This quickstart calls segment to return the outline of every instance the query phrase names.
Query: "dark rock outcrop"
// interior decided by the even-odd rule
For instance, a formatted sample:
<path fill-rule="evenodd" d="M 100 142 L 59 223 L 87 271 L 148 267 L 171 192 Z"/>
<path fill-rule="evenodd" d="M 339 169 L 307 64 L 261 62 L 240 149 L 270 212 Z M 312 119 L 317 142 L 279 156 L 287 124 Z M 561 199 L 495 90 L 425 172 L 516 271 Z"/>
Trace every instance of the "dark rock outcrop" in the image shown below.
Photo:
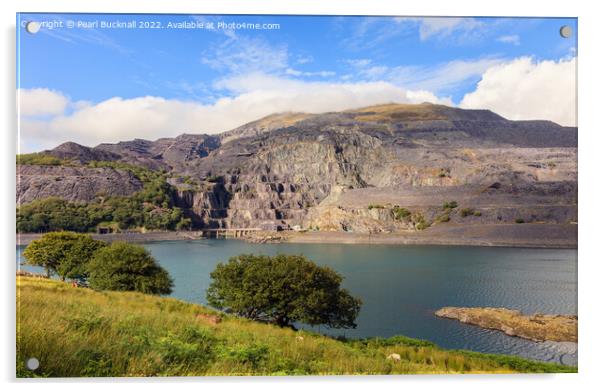
<path fill-rule="evenodd" d="M 142 184 L 140 180 L 127 171 L 117 170 L 110 168 L 99 168 L 56 166 L 36 166 L 22 165 L 17 168 L 17 191 L 16 196 L 18 205 L 40 199 L 52 197 L 57 197 L 72 201 L 90 201 L 99 196 L 123 196 L 130 195 L 142 189 Z"/>

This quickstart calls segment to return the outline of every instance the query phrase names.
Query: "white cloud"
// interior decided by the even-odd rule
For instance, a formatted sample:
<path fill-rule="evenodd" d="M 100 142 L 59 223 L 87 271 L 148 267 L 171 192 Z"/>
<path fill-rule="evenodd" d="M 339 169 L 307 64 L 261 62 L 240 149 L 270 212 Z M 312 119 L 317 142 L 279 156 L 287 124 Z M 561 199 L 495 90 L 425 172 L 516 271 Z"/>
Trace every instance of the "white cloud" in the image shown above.
<path fill-rule="evenodd" d="M 392 67 L 376 64 L 370 60 L 365 59 L 351 60 L 346 61 L 353 67 L 357 79 L 370 81 L 385 80 L 412 90 L 428 90 L 436 93 L 448 91 L 467 81 L 478 81 L 483 73 L 492 66 L 501 63 L 503 59 L 487 57 L 473 60 L 456 60 L 432 66 L 400 66 Z"/>
<path fill-rule="evenodd" d="M 21 89 L 17 90 L 19 109 L 21 115 L 28 116 L 53 115 L 62 114 L 66 109 L 69 102 L 68 98 L 59 92 L 43 88 L 36 88 L 34 89 Z"/>
<path fill-rule="evenodd" d="M 483 26 L 483 23 L 472 18 L 440 17 L 426 17 L 420 19 L 420 36 L 421 40 L 426 40 L 432 37 L 445 37 L 450 35 L 455 32 L 461 31 L 465 32 L 472 31 Z"/>
<path fill-rule="evenodd" d="M 368 66 L 372 63 L 372 60 L 371 59 L 367 59 L 363 58 L 365 59 L 354 59 L 346 60 L 347 63 L 354 67 L 360 68 L 364 68 Z"/>
<path fill-rule="evenodd" d="M 288 66 L 288 50 L 286 45 L 273 45 L 263 39 L 244 36 L 232 36 L 222 42 L 204 53 L 201 58 L 201 63 L 205 64 L 218 71 L 230 73 L 243 73 L 257 71 L 269 72 L 285 70 Z"/>
<path fill-rule="evenodd" d="M 223 80 L 219 85 L 234 94 L 234 97 L 220 99 L 209 105 L 194 102 L 148 96 L 130 99 L 116 97 L 91 105 L 85 105 L 68 115 L 62 114 L 46 121 L 35 120 L 24 116 L 21 122 L 21 146 L 25 149 L 48 149 L 66 141 L 72 141 L 91 146 L 104 142 L 114 142 L 136 138 L 152 139 L 177 136 L 182 133 L 219 133 L 276 112 L 295 111 L 314 113 L 343 110 L 376 104 L 395 102 L 419 103 L 425 101 L 436 103 L 451 104 L 450 99 L 441 99 L 426 91 L 409 91 L 387 82 L 339 83 L 319 82 L 309 82 L 255 73 Z"/>
<path fill-rule="evenodd" d="M 509 119 L 518 120 L 543 119 L 550 120 L 566 126 L 576 126 L 576 58 L 537 62 L 532 58 L 524 57 L 506 63 L 493 66 L 485 72 L 475 91 L 464 96 L 460 106 L 466 108 L 484 108 L 489 109 Z"/>
<path fill-rule="evenodd" d="M 312 77 L 316 76 L 321 77 L 328 77 L 335 76 L 337 72 L 329 71 L 315 71 L 317 72 L 300 71 L 295 69 L 289 68 L 287 68 L 284 73 L 284 74 L 292 76 L 299 76 Z"/>
<path fill-rule="evenodd" d="M 305 64 L 313 62 L 314 60 L 313 56 L 309 55 L 306 56 L 298 55 L 296 59 L 296 62 L 299 64 Z"/>
<path fill-rule="evenodd" d="M 454 34 L 458 34 L 461 42 L 466 41 L 467 38 L 473 38 L 485 32 L 489 27 L 483 22 L 473 18 L 445 17 L 422 17 L 418 18 L 412 17 L 399 17 L 394 20 L 401 25 L 418 25 L 419 38 L 423 41 L 436 38 L 438 39 L 450 37 Z"/>
<path fill-rule="evenodd" d="M 465 95 L 460 106 L 467 108 L 488 108 L 510 119 L 549 119 L 564 125 L 575 125 L 576 58 L 537 62 L 530 58 L 512 60 L 486 59 L 471 61 L 455 61 L 431 68 L 393 67 L 387 70 L 386 76 L 379 76 L 372 62 L 358 62 L 356 72 L 374 73 L 374 79 L 347 79 L 345 74 L 340 82 L 326 81 L 308 81 L 258 71 L 246 73 L 233 73 L 210 86 L 213 90 L 228 97 L 218 99 L 210 104 L 200 102 L 149 96 L 127 99 L 116 97 L 98 103 L 84 102 L 72 102 L 62 93 L 45 89 L 20 90 L 21 118 L 21 145 L 25 152 L 50 148 L 68 140 L 91 146 L 104 142 L 114 142 L 136 138 L 152 139 L 177 136 L 182 133 L 219 133 L 270 114 L 287 111 L 315 113 L 335 111 L 391 102 L 410 103 L 430 102 L 453 105 L 451 98 L 442 97 L 440 92 L 472 77 L 482 78 L 475 91 Z M 287 67 L 280 70 L 281 75 L 288 69 L 297 77 L 297 71 Z"/>
<path fill-rule="evenodd" d="M 487 69 L 499 63 L 503 60 L 496 58 L 483 58 L 474 60 L 457 60 L 431 67 L 422 68 L 410 67 L 398 67 L 392 73 L 391 80 L 398 85 L 403 85 L 411 89 L 422 89 L 437 92 L 450 90 L 467 81 L 476 79 L 475 82 Z"/>
<path fill-rule="evenodd" d="M 507 35 L 501 36 L 497 38 L 497 41 L 504 43 L 512 44 L 516 46 L 520 45 L 520 36 L 515 34 L 516 35 Z"/>

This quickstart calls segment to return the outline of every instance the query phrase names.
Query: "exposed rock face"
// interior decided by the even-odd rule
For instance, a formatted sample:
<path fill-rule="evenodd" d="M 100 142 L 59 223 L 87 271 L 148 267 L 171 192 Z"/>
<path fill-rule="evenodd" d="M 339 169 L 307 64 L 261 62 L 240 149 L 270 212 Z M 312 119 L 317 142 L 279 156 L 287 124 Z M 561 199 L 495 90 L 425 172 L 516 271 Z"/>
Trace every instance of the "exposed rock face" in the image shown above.
<path fill-rule="evenodd" d="M 173 139 L 169 138 L 159 139 L 153 142 L 152 141 L 137 139 L 130 141 L 121 142 L 114 144 L 101 144 L 92 150 L 107 152 L 121 156 L 121 161 L 132 164 L 139 165 L 152 169 L 163 169 L 180 171 L 189 161 L 206 157 L 213 150 L 219 146 L 219 140 L 216 136 L 183 134 Z"/>
<path fill-rule="evenodd" d="M 62 166 L 36 166 L 22 165 L 17 168 L 17 204 L 27 203 L 34 200 L 52 197 L 57 197 L 72 201 L 90 201 L 100 195 L 130 195 L 142 189 L 142 183 L 129 172 L 107 168 L 68 167 Z"/>
<path fill-rule="evenodd" d="M 78 163 L 87 163 L 91 161 L 115 161 L 121 159 L 120 155 L 109 152 L 86 147 L 73 142 L 67 142 L 60 145 L 47 153 L 60 159 L 77 162 Z"/>
<path fill-rule="evenodd" d="M 524 315 L 519 311 L 502 308 L 482 308 L 478 307 L 472 308 L 450 307 L 445 307 L 435 312 L 435 315 L 440 317 L 459 320 L 460 322 L 479 326 L 485 328 L 499 330 L 510 336 L 515 336 L 540 342 L 545 341 L 570 342 L 577 342 L 577 334 L 578 324 L 577 316 L 565 315 L 546 315 L 542 314 Z"/>
<path fill-rule="evenodd" d="M 71 157 L 80 162 L 92 160 L 116 160 L 153 169 L 166 169 L 172 176 L 170 182 L 178 188 L 177 204 L 192 211 L 197 227 L 230 227 L 295 226 L 363 232 L 388 232 L 415 229 L 416 224 L 395 217 L 391 210 L 397 205 L 421 214 L 429 223 L 437 224 L 436 219 L 447 212 L 449 219 L 448 224 L 499 224 L 520 220 L 526 223 L 571 223 L 576 221 L 577 168 L 576 163 L 577 130 L 544 121 L 509 121 L 487 110 L 464 110 L 431 104 L 411 105 L 390 104 L 336 113 L 317 114 L 287 113 L 273 115 L 216 136 L 184 134 L 172 139 L 126 141 L 89 148 L 70 143 L 48 152 L 56 156 Z M 112 189 L 109 180 L 97 184 L 84 195 L 73 196 L 68 189 L 57 194 L 69 199 L 86 199 L 96 191 L 114 190 L 115 194 L 129 194 L 134 185 L 125 179 L 120 189 Z M 23 198 L 24 202 L 46 196 L 49 191 L 36 191 Z M 458 208 L 448 211 L 442 210 L 442 203 L 452 200 L 458 201 Z M 479 215 L 460 216 L 462 208 L 475 208 Z M 28 189 L 18 189 L 18 194 L 25 194 Z M 368 208 L 376 203 L 383 208 Z"/>

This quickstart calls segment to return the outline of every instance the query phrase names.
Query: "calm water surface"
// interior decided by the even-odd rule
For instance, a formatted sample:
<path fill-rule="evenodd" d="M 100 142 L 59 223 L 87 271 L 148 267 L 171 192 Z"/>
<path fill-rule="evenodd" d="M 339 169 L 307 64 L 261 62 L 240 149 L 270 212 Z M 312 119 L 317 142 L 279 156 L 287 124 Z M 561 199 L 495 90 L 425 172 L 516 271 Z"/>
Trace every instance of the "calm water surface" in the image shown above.
<path fill-rule="evenodd" d="M 226 262 L 229 257 L 243 253 L 266 254 L 302 254 L 319 264 L 330 266 L 344 277 L 343 285 L 363 301 L 357 329 L 349 330 L 316 329 L 323 333 L 350 337 L 389 336 L 399 334 L 432 341 L 445 348 L 473 350 L 483 352 L 510 354 L 541 360 L 575 364 L 577 359 L 576 344 L 564 343 L 537 343 L 507 336 L 502 333 L 435 317 L 433 312 L 444 306 L 484 306 L 512 308 L 526 312 L 577 314 L 577 250 L 436 246 L 364 245 L 328 244 L 254 244 L 233 240 L 202 240 L 198 241 L 175 241 L 143 244 L 169 272 L 176 282 L 172 296 L 189 301 L 205 304 L 205 291 L 210 284 L 209 275 L 219 261 Z M 18 263 L 22 249 L 17 249 Z"/>

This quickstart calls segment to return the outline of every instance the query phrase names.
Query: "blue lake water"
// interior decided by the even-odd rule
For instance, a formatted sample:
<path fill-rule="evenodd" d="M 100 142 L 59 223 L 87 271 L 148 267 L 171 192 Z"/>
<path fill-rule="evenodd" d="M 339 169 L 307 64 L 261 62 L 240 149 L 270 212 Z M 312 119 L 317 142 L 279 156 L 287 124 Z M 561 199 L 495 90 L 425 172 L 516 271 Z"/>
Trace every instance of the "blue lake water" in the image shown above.
<path fill-rule="evenodd" d="M 323 327 L 315 330 L 325 333 L 349 337 L 390 336 L 400 334 L 415 338 L 426 339 L 446 348 L 517 355 L 534 359 L 575 364 L 577 359 L 576 343 L 538 343 L 508 336 L 498 331 L 487 330 L 434 316 L 434 311 L 445 306 L 483 306 L 512 308 L 531 313 L 577 314 L 577 250 L 442 246 L 363 245 L 335 244 L 254 244 L 233 240 L 208 240 L 196 241 L 168 241 L 143 244 L 171 275 L 176 283 L 172 296 L 192 302 L 205 303 L 205 291 L 210 284 L 209 274 L 219 261 L 226 262 L 229 257 L 243 253 L 266 254 L 302 254 L 319 264 L 331 267 L 344 277 L 343 286 L 363 301 L 356 330 L 330 330 Z M 17 263 L 22 249 L 17 248 Z M 29 267 L 22 267 L 26 270 L 35 270 Z"/>

